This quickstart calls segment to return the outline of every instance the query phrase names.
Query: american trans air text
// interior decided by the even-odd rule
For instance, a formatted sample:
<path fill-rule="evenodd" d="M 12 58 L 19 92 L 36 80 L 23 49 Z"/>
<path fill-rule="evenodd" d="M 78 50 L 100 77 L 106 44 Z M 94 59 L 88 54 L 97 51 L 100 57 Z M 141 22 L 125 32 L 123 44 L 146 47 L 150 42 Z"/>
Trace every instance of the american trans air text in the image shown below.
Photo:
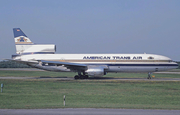
<path fill-rule="evenodd" d="M 110 59 L 117 60 L 142 60 L 142 57 L 140 56 L 132 56 L 134 57 L 126 56 L 111 56 L 113 57 L 107 56 L 84 56 L 83 59 L 88 60 L 86 59 L 90 60 L 88 59 L 95 60 L 112 60 Z"/>

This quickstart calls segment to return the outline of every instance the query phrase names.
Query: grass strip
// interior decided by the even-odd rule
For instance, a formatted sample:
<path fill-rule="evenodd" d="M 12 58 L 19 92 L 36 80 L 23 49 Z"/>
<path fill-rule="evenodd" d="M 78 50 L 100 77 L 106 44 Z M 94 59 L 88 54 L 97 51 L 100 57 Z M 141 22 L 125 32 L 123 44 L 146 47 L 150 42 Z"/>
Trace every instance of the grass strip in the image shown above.
<path fill-rule="evenodd" d="M 180 81 L 144 81 L 140 82 L 126 81 L 107 81 L 109 80 L 103 81 L 99 81 L 94 80 L 82 81 L 81 80 L 75 81 L 60 81 L 56 80 L 52 81 L 42 80 L 0 80 L 0 83 L 4 83 L 3 93 L 0 93 L 0 109 L 28 109 L 51 108 L 116 108 L 139 109 L 180 109 Z M 63 95 L 66 95 L 66 107 L 63 106 Z"/>

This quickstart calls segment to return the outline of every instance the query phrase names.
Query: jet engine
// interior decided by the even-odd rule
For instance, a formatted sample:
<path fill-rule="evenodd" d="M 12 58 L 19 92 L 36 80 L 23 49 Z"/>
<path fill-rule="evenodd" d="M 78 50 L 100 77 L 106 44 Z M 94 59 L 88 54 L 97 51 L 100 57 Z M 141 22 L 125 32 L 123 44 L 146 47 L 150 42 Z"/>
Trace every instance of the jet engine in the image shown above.
<path fill-rule="evenodd" d="M 26 45 L 20 44 L 22 45 L 16 45 L 16 53 L 19 54 L 33 53 L 31 54 L 36 53 L 45 53 L 54 54 L 56 50 L 56 46 L 53 44 L 44 44 L 38 45 L 34 44 L 30 45 Z"/>
<path fill-rule="evenodd" d="M 105 72 L 103 67 L 90 67 L 92 68 L 87 68 L 89 69 L 84 72 L 90 76 L 99 77 L 100 77 L 107 74 L 105 73 L 107 72 Z"/>

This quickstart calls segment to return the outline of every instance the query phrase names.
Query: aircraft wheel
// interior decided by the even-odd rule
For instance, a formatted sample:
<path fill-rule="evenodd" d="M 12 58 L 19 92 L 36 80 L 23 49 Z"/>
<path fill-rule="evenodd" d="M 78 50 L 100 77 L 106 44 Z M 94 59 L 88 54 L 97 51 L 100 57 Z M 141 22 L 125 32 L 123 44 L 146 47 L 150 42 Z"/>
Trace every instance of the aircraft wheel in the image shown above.
<path fill-rule="evenodd" d="M 151 73 L 149 71 L 147 79 L 151 79 Z"/>
<path fill-rule="evenodd" d="M 83 74 L 82 76 L 81 74 L 80 79 L 84 79 L 85 78 Z"/>
<path fill-rule="evenodd" d="M 85 75 L 85 79 L 88 79 L 88 75 Z"/>
<path fill-rule="evenodd" d="M 79 79 L 80 78 L 77 74 L 74 78 L 75 79 Z"/>

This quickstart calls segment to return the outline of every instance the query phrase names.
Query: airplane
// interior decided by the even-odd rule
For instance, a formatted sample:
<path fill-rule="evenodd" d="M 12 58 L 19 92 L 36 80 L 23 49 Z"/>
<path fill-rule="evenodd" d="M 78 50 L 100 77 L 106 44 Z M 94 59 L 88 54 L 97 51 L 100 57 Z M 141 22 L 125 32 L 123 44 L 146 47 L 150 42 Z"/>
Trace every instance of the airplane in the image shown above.
<path fill-rule="evenodd" d="M 62 72 L 76 72 L 79 74 L 74 76 L 74 79 L 87 79 L 90 77 L 88 76 L 95 77 L 101 77 L 107 74 L 108 73 L 115 72 L 113 73 L 122 72 L 131 72 L 136 73 L 143 72 L 148 73 L 148 75 L 147 79 L 151 79 L 151 75 L 153 72 L 164 71 L 177 68 L 178 64 L 174 62 L 169 58 L 165 56 L 152 54 L 145 54 L 147 53 L 141 54 L 55 54 L 56 50 L 56 45 L 52 44 L 34 44 L 24 33 L 20 28 L 13 28 L 14 37 L 16 49 L 16 55 L 12 55 L 12 61 L 16 61 L 17 62 L 26 64 L 32 67 L 49 71 Z"/>

